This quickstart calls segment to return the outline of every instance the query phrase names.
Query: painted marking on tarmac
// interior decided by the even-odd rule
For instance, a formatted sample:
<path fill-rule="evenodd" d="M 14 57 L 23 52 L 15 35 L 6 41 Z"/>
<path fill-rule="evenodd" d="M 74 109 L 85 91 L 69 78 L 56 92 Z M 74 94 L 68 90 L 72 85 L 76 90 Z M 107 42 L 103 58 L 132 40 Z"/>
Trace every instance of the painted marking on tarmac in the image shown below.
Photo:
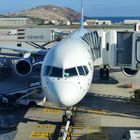
<path fill-rule="evenodd" d="M 82 135 L 77 133 L 73 133 L 72 132 L 71 137 L 80 137 Z"/>
<path fill-rule="evenodd" d="M 49 108 L 43 110 L 44 113 L 62 113 L 63 111 L 64 110 L 54 109 L 47 109 Z"/>
<path fill-rule="evenodd" d="M 92 130 L 101 129 L 101 126 L 88 126 L 85 128 Z"/>
<path fill-rule="evenodd" d="M 81 125 L 78 126 L 72 126 L 72 129 L 83 129 L 85 127 Z M 66 126 L 62 126 L 62 129 L 66 128 L 64 127 Z"/>
<path fill-rule="evenodd" d="M 47 132 L 42 132 L 36 131 L 32 131 L 29 137 L 30 138 L 36 138 L 43 139 L 47 138 L 51 136 L 51 133 Z"/>
<path fill-rule="evenodd" d="M 73 130 L 76 129 L 72 126 L 70 126 L 68 133 L 67 140 L 71 140 L 71 137 L 80 137 L 82 135 L 78 133 L 73 133 Z"/>
<path fill-rule="evenodd" d="M 34 128 L 39 129 L 54 129 L 56 127 L 53 125 L 35 125 Z"/>
<path fill-rule="evenodd" d="M 92 109 L 81 109 L 77 111 L 79 111 L 79 112 L 92 113 L 102 115 L 108 115 L 110 113 L 104 110 L 100 110 Z"/>
<path fill-rule="evenodd" d="M 101 139 L 108 139 L 109 137 L 109 135 L 108 134 L 98 133 L 92 133 L 94 134 L 90 134 L 86 136 L 86 138 L 91 139 L 95 138 L 98 139 L 96 138 Z"/>
<path fill-rule="evenodd" d="M 103 114 L 103 115 L 107 114 L 107 112 L 102 110 L 87 110 L 87 112 L 92 113 L 99 114 Z"/>

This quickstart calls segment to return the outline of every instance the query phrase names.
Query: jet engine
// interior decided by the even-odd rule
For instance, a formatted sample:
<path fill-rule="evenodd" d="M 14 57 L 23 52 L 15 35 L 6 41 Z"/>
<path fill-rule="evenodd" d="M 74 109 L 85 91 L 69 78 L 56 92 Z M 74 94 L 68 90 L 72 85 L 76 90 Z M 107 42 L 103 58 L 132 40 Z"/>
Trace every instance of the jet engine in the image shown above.
<path fill-rule="evenodd" d="M 27 59 L 20 59 L 22 60 L 18 60 L 15 65 L 15 70 L 18 75 L 24 77 L 30 74 L 32 70 L 32 66 L 31 62 Z"/>
<path fill-rule="evenodd" d="M 133 70 L 129 68 L 122 68 L 122 70 L 123 74 L 129 77 L 134 76 L 138 73 L 138 70 Z"/>

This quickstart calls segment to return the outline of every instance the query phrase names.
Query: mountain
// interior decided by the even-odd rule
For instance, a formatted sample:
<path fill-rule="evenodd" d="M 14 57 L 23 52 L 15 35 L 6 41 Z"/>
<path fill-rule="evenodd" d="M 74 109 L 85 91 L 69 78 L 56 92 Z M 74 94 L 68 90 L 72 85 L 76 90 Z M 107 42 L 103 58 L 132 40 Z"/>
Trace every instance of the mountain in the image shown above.
<path fill-rule="evenodd" d="M 79 21 L 80 17 L 80 13 L 77 12 L 69 8 L 60 7 L 52 5 L 46 5 L 44 6 L 40 6 L 26 10 L 20 12 L 10 13 L 6 16 L 13 17 L 25 17 L 38 18 L 46 20 L 67 20 L 65 19 L 72 21 Z"/>

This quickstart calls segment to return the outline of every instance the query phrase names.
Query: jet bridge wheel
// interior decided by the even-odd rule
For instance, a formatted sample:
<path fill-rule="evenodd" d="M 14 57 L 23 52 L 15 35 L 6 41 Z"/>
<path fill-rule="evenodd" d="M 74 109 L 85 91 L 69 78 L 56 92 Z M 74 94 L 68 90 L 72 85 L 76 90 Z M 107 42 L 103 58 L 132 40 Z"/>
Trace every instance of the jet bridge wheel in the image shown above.
<path fill-rule="evenodd" d="M 106 64 L 104 67 L 100 69 L 100 78 L 102 79 L 109 80 L 109 70 L 106 66 Z"/>

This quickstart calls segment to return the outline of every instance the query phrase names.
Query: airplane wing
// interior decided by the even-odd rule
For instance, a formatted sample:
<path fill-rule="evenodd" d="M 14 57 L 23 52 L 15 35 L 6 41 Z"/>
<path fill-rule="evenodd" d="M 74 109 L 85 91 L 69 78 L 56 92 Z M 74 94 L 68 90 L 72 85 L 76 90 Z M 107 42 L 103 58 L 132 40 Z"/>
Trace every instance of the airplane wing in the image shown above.
<path fill-rule="evenodd" d="M 39 67 L 36 65 L 42 65 L 42 62 L 49 49 L 44 49 L 21 47 L 14 46 L 8 45 L 10 46 L 6 45 L 0 45 L 0 49 L 10 50 L 14 52 L 0 51 L 0 55 L 2 59 L 2 64 L 5 64 L 5 61 L 10 58 L 10 60 L 15 60 L 13 61 L 9 61 L 11 62 L 10 65 L 14 65 L 14 67 L 13 67 L 17 75 L 21 76 L 22 77 L 28 76 L 32 71 L 32 69 L 34 66 Z M 7 65 L 9 65 L 8 63 Z"/>
<path fill-rule="evenodd" d="M 0 49 L 10 50 L 18 52 L 29 53 L 36 54 L 45 55 L 48 51 L 50 49 L 44 49 L 32 48 L 20 47 L 14 46 L 8 45 L 10 46 L 6 45 L 0 45 Z"/>

